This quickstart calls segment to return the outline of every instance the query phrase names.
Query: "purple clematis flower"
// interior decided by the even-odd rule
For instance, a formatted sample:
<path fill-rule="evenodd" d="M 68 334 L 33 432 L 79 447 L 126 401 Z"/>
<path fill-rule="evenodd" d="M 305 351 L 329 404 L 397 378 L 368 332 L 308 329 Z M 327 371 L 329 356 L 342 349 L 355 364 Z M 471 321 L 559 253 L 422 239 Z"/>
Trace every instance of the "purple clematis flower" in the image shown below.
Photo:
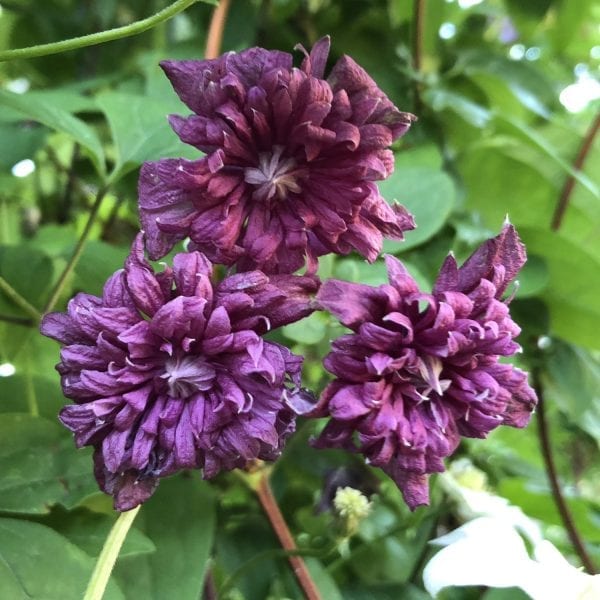
<path fill-rule="evenodd" d="M 317 447 L 338 447 L 361 452 L 370 464 L 380 467 L 396 482 L 411 509 L 428 502 L 428 474 L 444 470 L 443 458 L 455 451 L 461 436 L 482 438 L 499 425 L 525 427 L 537 402 L 535 391 L 527 384 L 527 374 L 511 365 L 499 362 L 499 357 L 512 355 L 520 349 L 514 339 L 521 331 L 509 315 L 508 302 L 500 299 L 526 260 L 525 249 L 512 225 L 506 225 L 499 236 L 486 242 L 459 268 L 452 254 L 443 264 L 431 295 L 423 293 L 399 261 L 391 256 L 386 256 L 389 284 L 376 287 L 334 280 L 324 282 L 317 296 L 320 305 L 334 314 L 353 332 L 334 341 L 331 352 L 324 361 L 325 367 L 337 377 L 324 391 L 317 405 L 311 410 L 298 402 L 297 410 L 313 416 L 331 416 L 329 422 L 315 443 Z"/>
<path fill-rule="evenodd" d="M 67 313 L 48 313 L 42 323 L 42 333 L 63 343 L 59 365 L 64 395 L 76 402 L 62 409 L 59 419 L 74 433 L 77 446 L 93 445 L 96 477 L 102 490 L 114 496 L 116 510 L 127 510 L 145 501 L 156 487 L 160 478 L 186 468 L 202 468 L 207 479 L 222 471 L 244 466 L 250 459 L 274 460 L 280 453 L 287 436 L 294 430 L 294 415 L 286 399 L 299 392 L 301 359 L 283 346 L 260 337 L 268 330 L 300 319 L 312 312 L 310 296 L 317 288 L 316 278 L 279 275 L 268 277 L 259 270 L 226 277 L 219 284 L 212 281 L 212 264 L 199 252 L 176 254 L 172 267 L 156 275 L 144 257 L 142 234 L 137 236 L 123 270 L 116 272 L 106 283 L 102 298 L 81 293 L 70 301 Z"/>
<path fill-rule="evenodd" d="M 330 44 L 328 36 L 319 41 L 306 56 L 300 68 L 293 68 L 291 54 L 254 47 L 239 53 L 230 52 L 214 60 L 164 61 L 162 66 L 182 101 L 196 114 L 188 117 L 171 116 L 170 123 L 181 139 L 207 154 L 200 160 L 169 159 L 146 163 L 141 170 L 139 189 L 140 213 L 150 257 L 155 260 L 167 254 L 176 242 L 190 236 L 192 249 L 203 251 L 212 261 L 238 266 L 238 270 L 260 269 L 269 273 L 292 273 L 308 262 L 310 273 L 316 270 L 318 256 L 332 252 L 345 255 L 355 249 L 372 262 L 381 250 L 383 237 L 402 239 L 404 231 L 414 228 L 412 216 L 400 205 L 389 206 L 380 195 L 375 181 L 385 179 L 393 172 L 393 155 L 388 146 L 406 132 L 415 116 L 398 110 L 360 66 L 344 55 L 323 79 Z"/>

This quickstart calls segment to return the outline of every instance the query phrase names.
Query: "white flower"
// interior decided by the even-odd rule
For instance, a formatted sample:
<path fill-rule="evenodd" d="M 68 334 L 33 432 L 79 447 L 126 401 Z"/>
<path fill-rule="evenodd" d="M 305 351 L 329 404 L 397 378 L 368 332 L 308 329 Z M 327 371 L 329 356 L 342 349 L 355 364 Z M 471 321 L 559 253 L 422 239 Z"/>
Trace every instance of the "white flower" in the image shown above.
<path fill-rule="evenodd" d="M 474 475 L 481 474 L 469 463 L 458 464 L 441 479 L 444 488 L 458 503 L 458 512 L 462 517 L 471 519 L 461 527 L 431 542 L 444 547 L 427 563 L 423 573 L 425 588 L 434 597 L 444 588 L 451 586 L 463 586 L 480 585 L 497 588 L 519 587 L 534 600 L 600 600 L 600 575 L 591 576 L 572 566 L 550 542 L 543 539 L 539 525 L 505 499 L 483 490 L 485 483 L 480 477 L 477 481 L 479 490 L 460 485 L 460 479 L 473 483 Z M 519 532 L 529 540 L 533 549 L 531 557 Z"/>
<path fill-rule="evenodd" d="M 468 521 L 480 516 L 487 516 L 492 517 L 499 522 L 503 522 L 506 527 L 515 528 L 528 538 L 533 545 L 539 543 L 543 538 L 540 526 L 536 521 L 525 515 L 519 507 L 510 504 L 508 500 L 504 498 L 486 491 L 486 478 L 484 473 L 472 465 L 468 459 L 461 459 L 453 462 L 448 471 L 439 476 L 438 481 L 448 495 L 456 501 L 457 514 L 463 521 Z"/>

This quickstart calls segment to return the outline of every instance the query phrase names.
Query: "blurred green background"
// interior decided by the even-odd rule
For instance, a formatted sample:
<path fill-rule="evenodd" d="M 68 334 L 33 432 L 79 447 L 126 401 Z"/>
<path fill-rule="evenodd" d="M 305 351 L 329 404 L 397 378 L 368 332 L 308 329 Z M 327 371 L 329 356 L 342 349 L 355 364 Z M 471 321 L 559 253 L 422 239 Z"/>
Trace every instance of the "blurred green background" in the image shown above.
<path fill-rule="evenodd" d="M 463 260 L 479 242 L 498 233 L 507 214 L 527 245 L 530 257 L 511 309 L 522 328 L 520 366 L 538 373 L 563 490 L 591 558 L 600 566 L 600 361 L 600 146 L 592 134 L 599 124 L 600 4 L 586 0 L 427 0 L 232 0 L 224 31 L 223 52 L 257 45 L 289 51 L 299 42 L 308 48 L 325 33 L 332 36 L 332 61 L 347 53 L 363 66 L 401 109 L 416 113 L 420 119 L 396 146 L 396 171 L 381 187 L 384 196 L 408 206 L 420 226 L 401 243 L 387 242 L 384 251 L 398 255 L 426 289 L 449 249 Z M 182 144 L 168 126 L 166 114 L 187 113 L 157 64 L 163 58 L 202 58 L 214 6 L 201 2 L 141 35 L 46 57 L 0 63 L 0 275 L 29 305 L 0 288 L 0 599 L 80 599 L 94 563 L 115 516 L 108 498 L 96 491 L 88 450 L 75 451 L 69 432 L 60 427 L 55 416 L 64 402 L 55 368 L 59 347 L 36 332 L 35 313 L 44 309 L 86 223 L 99 191 L 106 192 L 80 259 L 57 300 L 61 310 L 74 292 L 99 293 L 106 278 L 121 266 L 137 228 L 136 187 L 140 164 L 163 157 L 199 157 L 198 151 Z M 274 470 L 273 487 L 299 545 L 314 555 L 306 561 L 325 599 L 425 599 L 420 572 L 433 551 L 427 540 L 459 524 L 456 507 L 432 478 L 432 506 L 409 513 L 393 483 L 343 452 L 310 450 L 306 442 L 320 424 L 302 422 Z M 209 485 L 191 472 L 162 482 L 157 494 L 141 509 L 114 572 L 105 598 L 198 600 L 208 563 L 221 598 L 257 600 L 301 597 L 298 587 L 253 494 L 232 474 L 223 474 Z M 534 419 L 527 431 L 498 430 L 486 441 L 465 441 L 458 451 L 486 474 L 490 488 L 542 522 L 546 536 L 578 565 L 550 492 Z M 0 50 L 46 43 L 133 23 L 169 5 L 165 0 L 13 0 L 0 2 Z M 305 385 L 319 391 L 328 380 L 320 362 L 340 328 L 321 312 L 276 334 L 279 340 L 306 357 Z M 325 493 L 331 474 L 373 495 L 374 508 L 355 537 L 330 553 L 333 517 Z M 352 257 L 322 259 L 319 274 L 379 285 L 386 279 L 383 265 Z M 471 588 L 444 592 L 445 599 L 515 599 L 520 592 Z M 569 179 L 574 185 L 563 216 L 556 212 Z M 575 163 L 587 136 L 590 141 L 582 170 Z M 415 7 L 422 9 L 422 35 L 416 35 Z"/>

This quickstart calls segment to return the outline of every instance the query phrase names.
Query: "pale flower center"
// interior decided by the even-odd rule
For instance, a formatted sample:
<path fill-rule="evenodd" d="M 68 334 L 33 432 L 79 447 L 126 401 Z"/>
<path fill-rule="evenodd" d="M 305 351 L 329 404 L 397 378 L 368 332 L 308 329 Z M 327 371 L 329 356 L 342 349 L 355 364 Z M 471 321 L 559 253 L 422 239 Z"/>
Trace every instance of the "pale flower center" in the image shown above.
<path fill-rule="evenodd" d="M 210 389 L 216 374 L 215 369 L 201 357 L 195 356 L 185 356 L 181 357 L 172 357 L 167 360 L 165 364 L 165 373 L 160 377 L 166 380 L 168 387 L 170 396 L 174 398 L 187 398 L 199 391 L 206 391 Z"/>
<path fill-rule="evenodd" d="M 423 400 L 430 400 L 429 395 L 434 392 L 441 397 L 451 384 L 451 380 L 445 379 L 439 379 L 444 366 L 439 358 L 431 356 L 425 356 L 420 360 L 419 369 L 419 373 L 421 380 L 421 384 L 425 388 L 418 392 Z"/>
<path fill-rule="evenodd" d="M 265 200 L 269 200 L 276 195 L 280 200 L 285 199 L 289 192 L 299 193 L 301 189 L 297 182 L 296 161 L 292 158 L 280 158 L 283 151 L 283 146 L 274 146 L 273 152 L 265 152 L 259 154 L 259 163 L 258 167 L 245 168 L 244 175 L 245 182 L 257 187 L 255 194 Z"/>

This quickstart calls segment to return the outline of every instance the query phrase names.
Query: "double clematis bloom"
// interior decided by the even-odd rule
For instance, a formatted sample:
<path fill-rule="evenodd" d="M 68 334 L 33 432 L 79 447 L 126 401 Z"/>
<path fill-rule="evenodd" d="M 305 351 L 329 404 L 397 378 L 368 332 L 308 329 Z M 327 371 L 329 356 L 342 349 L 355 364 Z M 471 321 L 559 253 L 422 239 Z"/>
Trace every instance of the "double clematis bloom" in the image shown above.
<path fill-rule="evenodd" d="M 202 468 L 207 479 L 222 471 L 244 466 L 250 459 L 274 460 L 280 453 L 286 437 L 294 430 L 294 413 L 287 404 L 287 397 L 299 392 L 301 359 L 283 346 L 260 337 L 268 330 L 300 319 L 312 312 L 310 295 L 317 290 L 316 278 L 279 275 L 269 277 L 258 271 L 236 274 L 214 284 L 211 263 L 199 252 L 176 254 L 172 267 L 156 275 L 144 257 L 142 234 L 135 241 L 124 268 L 106 282 L 102 298 L 81 293 L 70 301 L 67 313 L 52 313 L 43 318 L 42 333 L 63 343 L 58 370 L 61 374 L 64 394 L 76 403 L 63 408 L 59 418 L 74 433 L 77 446 L 94 446 L 95 475 L 102 489 L 114 497 L 117 510 L 127 510 L 145 501 L 156 487 L 160 478 L 185 468 Z"/>
<path fill-rule="evenodd" d="M 337 377 L 324 391 L 316 407 L 306 411 L 306 405 L 298 404 L 299 410 L 313 416 L 331 416 L 329 422 L 315 443 L 316 447 L 338 447 L 361 452 L 372 465 L 380 467 L 398 484 L 410 508 L 428 503 L 428 474 L 444 470 L 443 458 L 455 451 L 461 436 L 482 438 L 499 425 L 525 426 L 536 403 L 535 393 L 528 384 L 526 374 L 512 365 L 499 362 L 499 357 L 513 355 L 520 349 L 514 339 L 521 331 L 509 316 L 508 301 L 502 302 L 502 296 L 526 260 L 525 249 L 512 225 L 506 225 L 499 236 L 486 242 L 459 268 L 452 254 L 443 264 L 431 295 L 422 292 L 400 262 L 392 256 L 386 256 L 389 284 L 376 287 L 334 280 L 325 281 L 317 296 L 318 303 L 339 318 L 353 333 L 337 338 L 324 362 L 326 368 Z"/>
<path fill-rule="evenodd" d="M 182 101 L 196 114 L 188 117 L 172 116 L 170 122 L 181 139 L 207 154 L 201 160 L 167 159 L 143 165 L 139 185 L 140 214 L 150 258 L 157 259 L 168 253 L 175 243 L 189 236 L 192 248 L 204 252 L 210 260 L 248 270 L 257 268 L 269 273 L 291 273 L 308 263 L 310 273 L 316 270 L 318 256 L 332 252 L 346 255 L 354 249 L 372 262 L 381 250 L 383 237 L 402 239 L 404 231 L 414 228 L 412 216 L 400 205 L 389 206 L 380 195 L 375 182 L 391 175 L 394 161 L 389 145 L 406 132 L 415 116 L 398 110 L 363 69 L 347 56 L 341 57 L 325 80 L 324 75 L 329 49 L 329 38 L 322 38 L 307 55 L 298 69 L 293 67 L 291 54 L 254 47 L 239 53 L 228 53 L 214 60 L 164 61 L 162 66 Z"/>

